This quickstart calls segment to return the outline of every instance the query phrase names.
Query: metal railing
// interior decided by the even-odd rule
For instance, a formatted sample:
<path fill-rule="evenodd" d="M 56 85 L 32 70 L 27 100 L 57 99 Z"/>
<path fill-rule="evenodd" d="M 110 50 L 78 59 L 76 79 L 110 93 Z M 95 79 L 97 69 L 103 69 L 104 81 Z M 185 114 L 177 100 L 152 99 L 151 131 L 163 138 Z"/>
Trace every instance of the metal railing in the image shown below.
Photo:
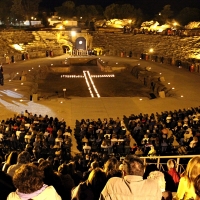
<path fill-rule="evenodd" d="M 181 162 L 182 160 L 180 159 L 188 159 L 188 161 L 193 157 L 199 156 L 197 155 L 175 155 L 171 156 L 160 156 L 144 157 L 139 157 L 144 160 L 144 164 L 146 165 L 151 164 L 155 164 L 159 170 L 165 170 L 164 167 L 164 165 L 167 165 L 167 161 L 167 160 L 172 159 L 176 160 L 177 165 L 176 166 L 176 171 L 180 173 L 182 173 L 185 169 L 185 168 L 187 165 L 187 163 L 183 163 Z M 161 159 L 165 159 L 166 161 L 166 162 L 161 162 Z"/>

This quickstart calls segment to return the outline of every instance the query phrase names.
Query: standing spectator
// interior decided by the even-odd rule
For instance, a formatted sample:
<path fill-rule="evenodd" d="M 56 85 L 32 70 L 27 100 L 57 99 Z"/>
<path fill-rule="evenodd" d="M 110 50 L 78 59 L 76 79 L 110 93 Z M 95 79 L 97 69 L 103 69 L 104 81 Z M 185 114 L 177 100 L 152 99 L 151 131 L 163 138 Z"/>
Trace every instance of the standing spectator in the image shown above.
<path fill-rule="evenodd" d="M 11 165 L 8 169 L 7 171 L 8 175 L 9 175 L 13 177 L 14 174 L 16 170 L 20 168 L 23 164 L 26 164 L 30 162 L 31 158 L 30 154 L 26 151 L 22 151 L 18 156 L 17 160 L 17 164 Z"/>
<path fill-rule="evenodd" d="M 162 192 L 162 200 L 172 200 L 172 192 L 168 191 L 165 190 L 166 184 L 165 178 L 163 173 L 159 171 L 152 171 L 147 178 L 148 179 L 152 179 L 157 181 L 160 188 Z"/>
<path fill-rule="evenodd" d="M 104 186 L 105 186 L 106 180 L 106 176 L 104 172 L 103 172 L 101 168 L 97 167 L 98 168 L 93 169 L 90 174 L 88 178 L 85 182 L 80 183 L 77 187 L 72 190 L 72 200 L 98 200 L 101 192 Z"/>
<path fill-rule="evenodd" d="M 17 161 L 18 153 L 16 151 L 12 151 L 8 156 L 4 165 L 3 164 L 2 172 L 3 170 L 6 174 L 8 169 L 11 165 L 13 165 L 17 163 Z"/>
<path fill-rule="evenodd" d="M 104 165 L 104 171 L 106 175 L 107 179 L 108 180 L 113 177 L 122 177 L 122 173 L 119 169 L 119 164 L 118 160 L 114 157 L 112 157 L 108 159 Z"/>
<path fill-rule="evenodd" d="M 200 175 L 199 175 L 195 178 L 194 182 L 194 186 L 196 195 L 196 199 L 194 200 L 200 200 Z"/>
<path fill-rule="evenodd" d="M 200 156 L 196 156 L 191 159 L 190 160 L 182 177 L 181 177 L 177 192 L 177 198 L 180 199 L 185 199 L 183 200 L 190 199 L 194 199 L 196 198 L 196 194 L 194 188 L 194 181 L 196 177 L 200 174 Z"/>
<path fill-rule="evenodd" d="M 126 199 L 149 200 L 161 200 L 162 196 L 162 193 L 158 184 L 153 180 L 143 180 L 144 168 L 144 164 L 142 160 L 138 157 L 132 155 L 128 155 L 123 162 L 124 176 L 123 178 L 115 177 L 109 179 L 106 185 L 102 191 L 100 196 L 100 200 L 122 199 Z"/>
<path fill-rule="evenodd" d="M 176 170 L 176 161 L 173 159 L 169 159 L 167 162 L 168 174 L 170 174 L 171 175 L 176 186 L 177 188 L 180 180 L 180 176 Z"/>

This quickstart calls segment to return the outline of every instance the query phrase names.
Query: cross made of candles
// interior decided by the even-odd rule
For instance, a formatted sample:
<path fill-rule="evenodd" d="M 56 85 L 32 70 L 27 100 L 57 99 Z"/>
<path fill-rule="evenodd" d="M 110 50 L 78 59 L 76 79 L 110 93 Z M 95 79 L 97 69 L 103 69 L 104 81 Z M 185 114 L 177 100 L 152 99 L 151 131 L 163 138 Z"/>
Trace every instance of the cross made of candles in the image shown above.
<path fill-rule="evenodd" d="M 100 98 L 100 94 L 99 94 L 97 89 L 93 81 L 93 78 L 114 78 L 115 76 L 114 74 L 104 75 L 91 75 L 89 71 L 83 71 L 83 75 L 61 75 L 61 78 L 85 78 L 86 83 L 88 87 L 88 89 L 92 98 L 96 97 Z"/>

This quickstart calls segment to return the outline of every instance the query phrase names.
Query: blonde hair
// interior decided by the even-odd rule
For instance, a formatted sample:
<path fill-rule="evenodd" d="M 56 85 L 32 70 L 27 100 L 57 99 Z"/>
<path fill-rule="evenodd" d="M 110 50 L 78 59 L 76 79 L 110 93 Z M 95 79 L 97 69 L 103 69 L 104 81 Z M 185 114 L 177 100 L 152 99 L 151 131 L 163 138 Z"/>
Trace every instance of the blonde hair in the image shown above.
<path fill-rule="evenodd" d="M 167 168 L 169 169 L 176 168 L 176 161 L 173 159 L 169 159 L 167 162 Z"/>
<path fill-rule="evenodd" d="M 184 173 L 184 176 L 187 180 L 188 178 L 189 183 L 194 182 L 195 178 L 200 174 L 200 156 L 196 156 L 192 158 L 191 158 L 187 165 L 186 169 Z"/>
<path fill-rule="evenodd" d="M 165 190 L 166 184 L 165 180 L 164 175 L 162 172 L 158 171 L 152 171 L 151 173 L 150 171 L 149 177 L 148 175 L 147 179 L 152 179 L 157 181 L 160 188 L 163 193 Z"/>

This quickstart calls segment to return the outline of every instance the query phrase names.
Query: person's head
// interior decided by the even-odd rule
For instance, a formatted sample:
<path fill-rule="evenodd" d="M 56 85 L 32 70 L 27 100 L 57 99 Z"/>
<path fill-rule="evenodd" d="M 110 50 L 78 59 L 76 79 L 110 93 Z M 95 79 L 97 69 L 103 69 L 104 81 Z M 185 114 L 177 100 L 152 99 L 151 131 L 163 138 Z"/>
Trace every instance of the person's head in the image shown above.
<path fill-rule="evenodd" d="M 176 168 L 176 161 L 173 159 L 169 159 L 167 162 L 167 168 L 169 169 Z"/>
<path fill-rule="evenodd" d="M 75 172 L 76 166 L 74 162 L 70 162 L 67 164 L 68 168 L 68 174 L 73 175 Z"/>
<path fill-rule="evenodd" d="M 94 169 L 98 167 L 99 167 L 99 163 L 97 161 L 93 161 L 91 164 L 91 168 Z"/>
<path fill-rule="evenodd" d="M 69 172 L 68 165 L 63 163 L 64 164 L 61 164 L 58 168 L 58 172 L 62 174 L 63 175 L 69 174 L 67 173 Z"/>
<path fill-rule="evenodd" d="M 191 183 L 192 181 L 193 183 L 195 179 L 200 173 L 200 156 L 196 156 L 192 158 L 191 158 L 187 165 L 184 175 L 189 181 Z"/>
<path fill-rule="evenodd" d="M 6 160 L 6 163 L 10 165 L 16 164 L 17 162 L 18 157 L 18 153 L 16 151 L 12 151 L 8 156 Z"/>
<path fill-rule="evenodd" d="M 43 158 L 40 158 L 39 160 L 38 158 L 38 162 L 39 164 L 46 159 Z"/>
<path fill-rule="evenodd" d="M 130 175 L 143 176 L 144 172 L 144 164 L 142 160 L 138 157 L 134 155 L 127 155 L 124 160 L 123 163 L 123 167 L 125 175 Z"/>
<path fill-rule="evenodd" d="M 13 177 L 13 182 L 18 191 L 22 193 L 29 194 L 34 192 L 42 188 L 43 184 L 43 172 L 35 165 L 31 163 L 29 164 L 25 164 L 15 171 L 15 173 Z"/>
<path fill-rule="evenodd" d="M 97 167 L 98 168 L 93 169 L 89 175 L 88 180 L 87 178 L 87 183 L 91 186 L 94 192 L 95 196 L 99 197 L 100 193 L 103 189 L 107 181 L 106 175 L 101 168 Z"/>
<path fill-rule="evenodd" d="M 111 158 L 110 157 L 104 165 L 104 172 L 106 172 L 106 173 L 110 171 L 117 170 L 119 166 L 118 160 L 114 157 Z"/>
<path fill-rule="evenodd" d="M 152 179 L 157 181 L 160 188 L 163 193 L 165 190 L 166 184 L 165 180 L 164 175 L 162 172 L 158 171 L 152 171 L 154 172 L 150 172 L 149 177 L 148 175 L 147 179 Z"/>
<path fill-rule="evenodd" d="M 30 163 L 31 159 L 30 153 L 26 151 L 22 151 L 18 156 L 17 162 L 21 164 L 25 164 Z"/>
<path fill-rule="evenodd" d="M 200 175 L 199 175 L 195 178 L 194 183 L 195 192 L 197 196 L 196 195 L 196 200 L 200 200 Z"/>

